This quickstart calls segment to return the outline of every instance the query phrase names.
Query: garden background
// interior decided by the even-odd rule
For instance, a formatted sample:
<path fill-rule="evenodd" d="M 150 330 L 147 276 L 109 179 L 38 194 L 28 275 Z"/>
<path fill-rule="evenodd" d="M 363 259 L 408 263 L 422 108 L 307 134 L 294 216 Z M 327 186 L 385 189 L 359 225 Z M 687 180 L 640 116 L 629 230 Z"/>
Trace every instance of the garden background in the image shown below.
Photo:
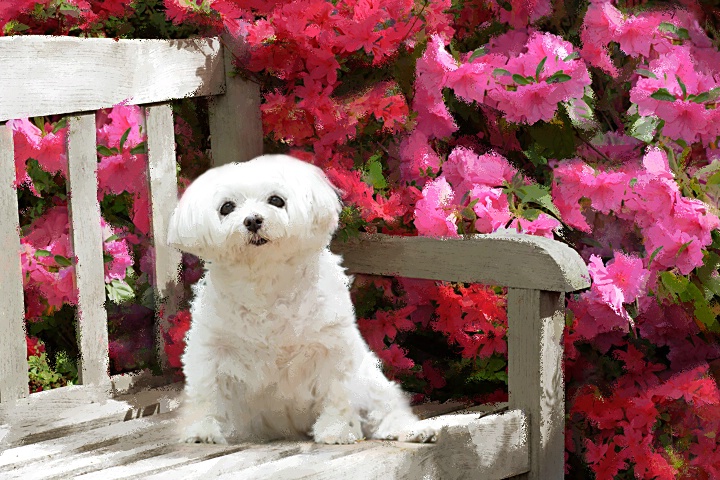
<path fill-rule="evenodd" d="M 454 236 L 508 229 L 559 239 L 578 251 L 588 264 L 593 287 L 568 299 L 564 370 L 567 384 L 566 470 L 568 478 L 627 479 L 720 478 L 720 276 L 719 198 L 720 194 L 720 52 L 720 9 L 713 2 L 689 0 L 669 2 L 549 0 L 21 0 L 0 2 L 0 31 L 3 35 L 38 34 L 135 38 L 176 38 L 221 34 L 237 58 L 237 74 L 261 85 L 266 152 L 286 152 L 321 166 L 344 193 L 341 239 L 363 231 L 402 235 Z M 462 397 L 474 401 L 502 401 L 508 396 L 505 298 L 502 288 L 402 279 L 358 277 L 353 292 L 362 334 L 383 360 L 387 374 L 415 393 L 417 401 Z M 32 392 L 76 382 L 75 291 L 66 194 L 65 124 L 51 117 L 13 120 L 31 388 Z M 149 234 L 147 167 L 142 119 L 138 107 L 120 105 L 97 115 L 99 196 L 102 211 L 112 373 L 156 366 L 153 357 L 152 243 Z M 205 103 L 187 100 L 175 105 L 175 128 L 181 189 L 210 165 Z M 165 333 L 171 364 L 177 369 L 190 316 L 181 310 Z M 187 291 L 203 272 L 199 260 L 185 255 L 180 276 Z"/>

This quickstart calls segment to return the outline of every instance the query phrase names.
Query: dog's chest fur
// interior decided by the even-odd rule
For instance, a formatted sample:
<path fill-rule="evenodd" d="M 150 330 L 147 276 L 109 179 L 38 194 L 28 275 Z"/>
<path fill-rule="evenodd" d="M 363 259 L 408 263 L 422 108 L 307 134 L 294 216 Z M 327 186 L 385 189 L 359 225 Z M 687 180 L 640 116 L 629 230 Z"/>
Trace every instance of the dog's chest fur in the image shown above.
<path fill-rule="evenodd" d="M 328 331 L 352 317 L 352 306 L 346 298 L 346 315 L 335 313 L 338 298 L 327 299 L 327 292 L 337 291 L 347 296 L 346 278 L 334 260 L 321 268 L 331 275 L 320 275 L 319 265 L 279 272 L 275 275 L 265 275 L 253 282 L 218 286 L 218 280 L 211 276 L 196 291 L 195 309 L 213 311 L 215 319 L 202 327 L 207 330 L 209 341 L 214 342 L 220 359 L 219 372 L 242 385 L 244 394 L 291 398 L 296 401 L 307 392 L 307 402 L 312 402 L 317 389 L 316 380 L 323 370 L 337 368 L 335 362 L 327 362 Z M 329 257 L 322 257 L 318 263 L 328 263 Z"/>

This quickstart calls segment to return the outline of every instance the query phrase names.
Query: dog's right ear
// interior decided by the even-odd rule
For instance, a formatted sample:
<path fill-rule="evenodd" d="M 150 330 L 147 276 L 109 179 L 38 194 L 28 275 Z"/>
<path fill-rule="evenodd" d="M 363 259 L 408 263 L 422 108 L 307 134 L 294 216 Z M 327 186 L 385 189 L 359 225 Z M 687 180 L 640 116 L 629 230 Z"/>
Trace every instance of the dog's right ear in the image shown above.
<path fill-rule="evenodd" d="M 210 170 L 197 179 L 187 188 L 171 216 L 168 231 L 168 244 L 182 251 L 193 254 L 203 259 L 210 259 L 220 243 L 218 238 L 220 227 L 218 213 L 214 210 L 213 197 L 213 185 L 212 178 L 215 172 Z"/>

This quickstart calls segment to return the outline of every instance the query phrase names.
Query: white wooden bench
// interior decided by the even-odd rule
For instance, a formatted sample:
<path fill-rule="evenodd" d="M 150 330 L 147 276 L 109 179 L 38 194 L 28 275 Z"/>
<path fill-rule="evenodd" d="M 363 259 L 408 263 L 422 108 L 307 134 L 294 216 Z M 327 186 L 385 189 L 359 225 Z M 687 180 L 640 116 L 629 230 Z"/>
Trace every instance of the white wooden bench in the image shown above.
<path fill-rule="evenodd" d="M 376 236 L 333 246 L 351 272 L 503 285 L 508 287 L 509 402 L 504 413 L 482 413 L 482 409 L 428 419 L 444 426 L 435 445 L 369 441 L 346 446 L 315 445 L 310 442 L 275 442 L 264 445 L 181 445 L 176 442 L 175 421 L 179 385 L 169 385 L 168 377 L 142 373 L 109 377 L 107 327 L 97 183 L 94 111 L 125 101 L 144 107 L 147 127 L 152 223 L 155 247 L 158 309 L 172 313 L 180 254 L 165 244 L 167 222 L 177 196 L 173 122 L 170 101 L 190 96 L 210 96 L 211 153 L 216 164 L 246 160 L 262 153 L 258 87 L 229 75 L 232 64 L 218 39 L 161 41 L 143 40 L 81 39 L 61 37 L 1 37 L 0 42 L 0 294 L 4 300 L 0 313 L 0 478 L 305 478 L 402 479 L 520 478 L 550 480 L 562 478 L 564 459 L 564 385 L 561 367 L 565 293 L 588 287 L 587 270 L 577 253 L 557 241 L 515 234 L 496 234 L 449 240 Z M 67 114 L 70 207 L 77 276 L 81 384 L 29 395 L 28 385 L 18 227 L 12 133 L 6 122 L 14 118 Z M 452 408 L 439 405 L 434 413 Z"/>

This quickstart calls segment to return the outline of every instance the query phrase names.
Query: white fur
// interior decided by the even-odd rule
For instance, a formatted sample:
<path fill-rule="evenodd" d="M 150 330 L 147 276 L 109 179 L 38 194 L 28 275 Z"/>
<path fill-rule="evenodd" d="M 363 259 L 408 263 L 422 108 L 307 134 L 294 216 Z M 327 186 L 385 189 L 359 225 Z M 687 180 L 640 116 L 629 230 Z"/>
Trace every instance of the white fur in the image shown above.
<path fill-rule="evenodd" d="M 350 280 L 340 265 L 341 258 L 329 251 L 328 244 L 337 226 L 341 205 L 336 191 L 319 168 L 284 155 L 265 155 L 245 163 L 231 164 L 209 170 L 188 187 L 170 221 L 169 243 L 206 260 L 206 274 L 196 287 L 191 311 L 193 319 L 182 360 L 186 379 L 184 442 L 224 443 L 228 441 L 313 437 L 316 442 L 347 444 L 366 438 L 433 441 L 436 431 L 419 426 L 400 387 L 384 378 L 379 361 L 359 334 L 349 293 Z M 261 245 L 250 244 L 252 236 L 242 221 L 253 214 L 263 216 L 263 225 L 257 233 L 268 242 Z M 235 210 L 225 217 L 218 212 L 226 201 L 235 202 Z M 287 202 L 282 209 L 267 203 L 270 196 L 278 195 Z"/>

